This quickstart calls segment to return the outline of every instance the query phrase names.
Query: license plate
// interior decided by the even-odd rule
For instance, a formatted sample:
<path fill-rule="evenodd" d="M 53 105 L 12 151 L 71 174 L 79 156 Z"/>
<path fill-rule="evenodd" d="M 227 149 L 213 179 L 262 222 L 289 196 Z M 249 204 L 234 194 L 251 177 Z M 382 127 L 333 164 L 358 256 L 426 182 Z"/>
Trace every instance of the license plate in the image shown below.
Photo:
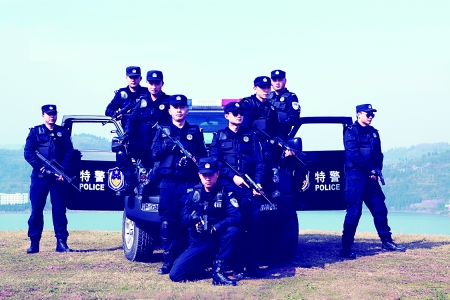
<path fill-rule="evenodd" d="M 277 210 L 277 204 L 262 204 L 260 207 L 260 211 L 273 211 Z"/>
<path fill-rule="evenodd" d="M 150 203 L 142 203 L 141 208 L 144 211 L 158 211 L 158 204 Z"/>

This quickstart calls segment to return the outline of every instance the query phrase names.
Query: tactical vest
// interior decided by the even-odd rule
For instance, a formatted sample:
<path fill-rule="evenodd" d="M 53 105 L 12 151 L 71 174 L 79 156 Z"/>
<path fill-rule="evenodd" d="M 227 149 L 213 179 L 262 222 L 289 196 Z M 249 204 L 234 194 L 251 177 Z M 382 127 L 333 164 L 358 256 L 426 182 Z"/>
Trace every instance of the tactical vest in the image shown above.
<path fill-rule="evenodd" d="M 184 154 L 177 152 L 177 155 L 171 154 L 161 161 L 158 167 L 159 174 L 165 177 L 169 175 L 175 175 L 172 177 L 182 177 L 187 174 L 192 173 L 184 167 L 178 166 L 178 161 Z M 191 153 L 196 149 L 196 143 L 200 140 L 197 134 L 201 134 L 198 125 L 191 125 L 191 123 L 187 131 L 187 133 L 182 136 L 171 137 L 174 139 L 178 139 L 181 143 L 185 149 Z M 172 142 L 169 137 L 171 133 L 170 126 L 161 126 L 164 132 L 162 134 L 163 143 L 172 144 Z M 196 178 L 188 178 L 188 180 L 193 180 Z"/>
<path fill-rule="evenodd" d="M 169 104 L 168 99 L 164 99 L 161 101 L 157 100 L 156 102 L 160 104 L 153 103 L 152 99 L 146 98 L 140 99 L 140 106 L 137 110 L 137 114 L 135 122 L 137 122 L 138 126 L 138 137 L 148 143 L 151 143 L 155 134 L 157 130 L 156 128 L 152 128 L 155 123 L 164 124 L 169 121 L 169 113 L 168 115 Z"/>
<path fill-rule="evenodd" d="M 213 200 L 213 204 L 209 203 L 210 202 L 204 203 L 207 201 L 202 201 L 202 191 L 203 187 L 201 184 L 197 184 L 199 185 L 194 186 L 193 191 L 192 201 L 195 206 L 195 210 L 203 216 L 208 214 L 208 217 L 218 217 L 213 215 L 209 215 L 211 211 L 213 211 L 217 209 L 223 209 L 221 208 L 227 209 L 222 205 L 223 195 L 223 189 L 218 191 L 216 195 Z"/>
<path fill-rule="evenodd" d="M 253 147 L 254 141 L 253 134 L 251 131 L 238 135 L 236 139 L 230 138 L 226 130 L 221 130 L 216 134 L 218 134 L 219 146 L 221 152 L 222 158 L 232 165 L 234 167 L 238 169 L 238 171 L 246 173 L 254 169 L 255 163 L 253 157 Z"/>
<path fill-rule="evenodd" d="M 55 125 L 54 129 L 49 133 L 44 124 L 33 127 L 36 134 L 36 138 L 39 145 L 38 147 L 38 151 L 49 160 L 55 160 L 62 164 L 65 154 L 64 151 L 64 144 L 66 136 L 66 132 L 63 127 Z"/>
<path fill-rule="evenodd" d="M 381 166 L 377 166 L 378 157 L 379 153 L 377 152 L 381 151 L 381 146 L 378 142 L 379 140 L 377 130 L 370 128 L 365 134 L 361 135 L 356 124 L 355 124 L 348 127 L 347 130 L 350 130 L 354 132 L 358 143 L 361 156 L 367 161 L 371 163 L 375 168 L 381 168 Z M 351 169 L 356 169 L 352 163 L 349 159 L 346 159 L 346 168 Z"/>
<path fill-rule="evenodd" d="M 246 97 L 241 100 L 241 102 L 247 101 L 251 107 L 245 109 L 249 109 L 253 112 L 250 113 L 254 115 L 253 125 L 262 130 L 266 132 L 270 135 L 273 135 L 275 129 L 271 121 L 274 118 L 278 118 L 278 115 L 275 114 L 276 110 L 269 100 L 267 100 L 267 104 L 263 103 L 256 104 L 255 101 L 260 101 L 252 97 Z"/>
<path fill-rule="evenodd" d="M 293 94 L 291 92 L 287 91 L 286 91 L 279 97 L 272 91 L 270 94 L 269 99 L 272 105 L 276 108 L 280 122 L 285 122 L 283 121 L 287 120 L 288 116 L 287 112 L 291 105 L 288 101 L 289 97 Z"/>

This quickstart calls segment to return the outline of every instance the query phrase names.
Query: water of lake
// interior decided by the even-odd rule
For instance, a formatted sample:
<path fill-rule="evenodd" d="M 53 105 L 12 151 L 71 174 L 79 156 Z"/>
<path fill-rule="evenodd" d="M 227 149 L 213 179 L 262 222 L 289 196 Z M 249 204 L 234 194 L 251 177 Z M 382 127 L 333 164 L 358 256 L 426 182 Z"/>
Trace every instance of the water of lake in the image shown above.
<path fill-rule="evenodd" d="M 388 214 L 389 224 L 393 233 L 430 234 L 435 234 L 450 235 L 450 217 L 437 215 L 392 212 Z M 68 230 L 94 230 L 121 231 L 122 221 L 122 212 L 83 212 L 69 211 L 67 214 L 69 222 Z M 311 212 L 298 212 L 300 230 L 307 230 L 305 229 L 318 230 L 342 231 L 342 225 L 346 211 L 313 211 Z M 27 230 L 28 213 L 2 213 L 0 216 L 0 230 Z M 358 232 L 376 232 L 370 212 L 364 211 L 358 228 Z M 51 213 L 44 213 L 44 230 L 53 230 L 51 217 Z"/>

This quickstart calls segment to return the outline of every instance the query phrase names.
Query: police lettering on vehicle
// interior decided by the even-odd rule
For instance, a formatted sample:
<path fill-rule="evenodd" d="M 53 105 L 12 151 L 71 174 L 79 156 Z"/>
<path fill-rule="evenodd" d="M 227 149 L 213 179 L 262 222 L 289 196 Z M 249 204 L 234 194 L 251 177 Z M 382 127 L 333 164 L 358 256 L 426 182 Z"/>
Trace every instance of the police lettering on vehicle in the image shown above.
<path fill-rule="evenodd" d="M 340 171 L 332 170 L 328 172 L 328 176 L 324 171 L 316 171 L 314 174 L 314 178 L 316 182 L 314 186 L 314 191 L 319 192 L 337 191 L 341 190 L 340 177 Z M 302 192 L 306 191 L 310 187 L 309 178 L 309 171 L 302 185 Z"/>

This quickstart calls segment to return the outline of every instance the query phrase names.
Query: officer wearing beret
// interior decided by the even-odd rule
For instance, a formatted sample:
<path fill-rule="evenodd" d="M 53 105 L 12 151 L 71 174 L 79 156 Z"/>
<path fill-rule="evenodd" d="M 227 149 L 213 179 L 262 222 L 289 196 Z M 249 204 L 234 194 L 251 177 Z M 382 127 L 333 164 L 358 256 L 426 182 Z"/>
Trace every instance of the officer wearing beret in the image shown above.
<path fill-rule="evenodd" d="M 30 193 L 31 213 L 28 223 L 28 236 L 31 240 L 31 244 L 27 251 L 28 254 L 39 252 L 39 245 L 44 225 L 43 212 L 49 192 L 52 206 L 52 217 L 56 240 L 56 252 L 68 252 L 72 251 L 67 245 L 67 239 L 69 235 L 67 228 L 68 221 L 66 216 L 65 193 L 64 179 L 61 175 L 57 177 L 53 174 L 48 174 L 44 164 L 36 155 L 36 150 L 50 161 L 55 161 L 61 165 L 66 172 L 72 167 L 71 162 L 74 151 L 69 132 L 64 128 L 55 124 L 57 119 L 57 105 L 49 104 L 41 107 L 44 124 L 31 128 L 26 140 L 24 151 L 25 160 L 32 166 Z"/>
<path fill-rule="evenodd" d="M 154 173 L 157 179 L 162 181 L 159 183 L 160 193 L 159 213 L 161 220 L 161 234 L 164 262 L 162 267 L 158 271 L 159 274 L 168 274 L 172 266 L 174 260 L 183 249 L 183 231 L 181 228 L 180 214 L 181 210 L 181 197 L 185 194 L 187 189 L 192 187 L 198 183 L 198 174 L 197 161 L 196 157 L 202 157 L 207 155 L 203 134 L 198 126 L 189 124 L 186 119 L 189 110 L 186 96 L 182 95 L 174 95 L 169 98 L 170 107 L 169 112 L 171 119 L 170 125 L 162 126 L 156 133 L 152 146 L 152 153 L 155 164 Z M 181 150 L 172 140 L 177 140 L 192 156 L 192 158 L 187 157 Z"/>
<path fill-rule="evenodd" d="M 232 189 L 239 195 L 241 212 L 242 216 L 243 240 L 242 249 L 239 249 L 239 255 L 237 264 L 236 277 L 240 279 L 244 276 L 243 268 L 246 267 L 246 275 L 252 277 L 257 277 L 259 269 L 259 252 L 262 236 L 262 222 L 259 211 L 263 200 L 259 192 L 252 190 L 250 186 L 239 176 L 223 162 L 226 161 L 241 174 L 247 174 L 258 184 L 262 187 L 265 169 L 265 165 L 262 155 L 262 146 L 255 132 L 250 128 L 246 128 L 241 126 L 245 118 L 242 106 L 237 102 L 230 102 L 224 108 L 225 117 L 228 121 L 228 127 L 217 132 L 212 141 L 210 148 L 210 156 L 218 159 L 221 164 L 221 178 L 227 181 L 225 183 L 233 182 Z"/>
<path fill-rule="evenodd" d="M 379 134 L 377 130 L 371 126 L 376 111 L 371 104 L 356 105 L 357 120 L 345 130 L 344 136 L 345 158 L 345 193 L 347 205 L 347 210 L 343 226 L 342 247 L 340 254 L 343 258 L 355 259 L 356 255 L 351 248 L 354 241 L 354 237 L 362 212 L 363 201 L 370 211 L 373 217 L 375 226 L 382 243 L 382 250 L 387 251 L 405 251 L 405 247 L 400 246 L 393 242 L 387 217 L 388 211 L 385 202 L 385 196 L 379 184 L 379 180 L 384 180 L 381 172 L 383 165 L 383 154 L 381 150 L 381 143 Z"/>
<path fill-rule="evenodd" d="M 105 115 L 108 116 L 113 116 L 115 112 L 125 107 L 129 104 L 136 103 L 139 98 L 145 96 L 148 92 L 148 90 L 140 85 L 141 80 L 142 80 L 140 67 L 136 66 L 130 66 L 126 68 L 126 80 L 128 84 L 127 87 L 121 88 L 115 92 L 114 98 L 111 101 L 106 108 Z M 116 118 L 118 119 L 127 118 L 121 115 Z"/>
<path fill-rule="evenodd" d="M 218 181 L 220 172 L 217 159 L 209 157 L 199 159 L 198 174 L 202 183 L 192 189 L 184 196 L 182 201 L 185 205 L 181 215 L 183 225 L 188 228 L 190 239 L 190 246 L 176 259 L 169 275 L 170 279 L 177 282 L 187 280 L 202 279 L 206 270 L 213 262 L 212 285 L 236 285 L 236 281 L 229 278 L 223 273 L 236 245 L 240 220 L 239 204 L 235 194 L 229 188 L 221 186 Z"/>
<path fill-rule="evenodd" d="M 147 80 L 148 92 L 144 97 L 140 97 L 135 108 L 126 122 L 124 122 L 124 129 L 125 135 L 122 139 L 125 144 L 128 140 L 128 151 L 123 151 L 121 157 L 117 156 L 117 162 L 123 173 L 125 178 L 126 184 L 120 194 L 126 195 L 132 193 L 137 182 L 133 182 L 133 178 L 134 170 L 132 169 L 131 158 L 140 159 L 143 167 L 148 168 L 153 168 L 153 160 L 151 152 L 151 145 L 157 130 L 154 126 L 155 122 L 161 125 L 168 124 L 170 120 L 170 116 L 168 112 L 169 106 L 169 96 L 162 91 L 162 87 L 164 84 L 162 71 L 157 70 L 152 70 L 147 72 Z M 141 188 L 139 188 L 137 193 L 141 193 Z"/>
<path fill-rule="evenodd" d="M 300 106 L 296 94 L 289 91 L 286 87 L 286 73 L 281 70 L 275 70 L 271 72 L 271 81 L 273 90 L 269 96 L 269 100 L 272 104 L 277 110 L 281 127 L 281 131 L 282 137 L 286 139 L 292 128 L 300 118 L 301 107 Z"/>

